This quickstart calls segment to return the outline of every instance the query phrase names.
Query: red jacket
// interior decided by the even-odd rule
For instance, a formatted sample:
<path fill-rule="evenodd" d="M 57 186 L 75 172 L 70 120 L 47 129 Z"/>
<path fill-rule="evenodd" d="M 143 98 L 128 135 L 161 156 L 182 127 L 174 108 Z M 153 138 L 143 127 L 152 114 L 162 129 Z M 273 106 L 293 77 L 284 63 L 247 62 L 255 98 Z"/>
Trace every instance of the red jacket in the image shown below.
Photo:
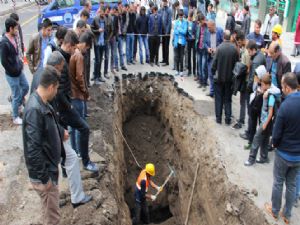
<path fill-rule="evenodd" d="M 295 40 L 295 44 L 300 44 L 300 15 L 299 13 L 296 25 Z"/>

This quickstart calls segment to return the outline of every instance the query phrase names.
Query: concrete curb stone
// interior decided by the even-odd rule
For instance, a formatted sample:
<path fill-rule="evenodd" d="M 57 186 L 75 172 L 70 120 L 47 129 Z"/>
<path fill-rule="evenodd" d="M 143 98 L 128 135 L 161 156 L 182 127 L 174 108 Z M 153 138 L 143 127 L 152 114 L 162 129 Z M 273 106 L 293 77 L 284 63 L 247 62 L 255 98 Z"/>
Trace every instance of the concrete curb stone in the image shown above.
<path fill-rule="evenodd" d="M 16 6 L 15 9 L 17 10 L 25 8 L 31 5 L 35 4 L 35 2 L 28 2 L 28 3 L 20 5 L 21 6 Z M 0 12 L 0 16 L 4 16 L 13 12 L 14 12 L 14 9 L 12 8 L 8 9 L 5 10 L 1 11 Z"/>

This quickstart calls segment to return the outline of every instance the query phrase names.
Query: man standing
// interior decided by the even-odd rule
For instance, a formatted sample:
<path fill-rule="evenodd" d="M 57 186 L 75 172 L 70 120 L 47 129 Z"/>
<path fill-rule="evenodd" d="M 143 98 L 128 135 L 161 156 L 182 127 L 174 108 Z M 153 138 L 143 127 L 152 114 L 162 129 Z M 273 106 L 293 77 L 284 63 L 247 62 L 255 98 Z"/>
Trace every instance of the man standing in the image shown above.
<path fill-rule="evenodd" d="M 274 14 L 276 13 L 276 10 L 274 6 L 271 6 L 269 10 L 269 14 L 267 14 L 264 21 L 262 35 L 263 33 L 264 39 L 265 41 L 270 42 L 272 39 L 272 31 L 273 27 L 277 24 L 279 24 L 279 19 L 278 15 Z"/>
<path fill-rule="evenodd" d="M 246 37 L 248 35 L 250 31 L 251 21 L 249 9 L 249 7 L 250 6 L 246 5 L 243 10 L 243 14 L 244 16 L 242 25 L 241 29 L 244 33 Z"/>
<path fill-rule="evenodd" d="M 11 13 L 10 16 L 10 18 L 14 19 L 18 24 L 18 34 L 16 38 L 17 42 L 18 49 L 19 55 L 23 60 L 24 52 L 24 41 L 22 29 L 19 23 L 19 18 L 18 14 L 14 13 Z"/>
<path fill-rule="evenodd" d="M 210 34 L 210 47 L 208 50 L 208 75 L 209 79 L 210 87 L 209 93 L 207 95 L 211 97 L 215 96 L 214 95 L 214 84 L 213 77 L 214 75 L 211 70 L 213 59 L 215 55 L 217 47 L 223 42 L 223 29 L 219 27 L 216 27 L 215 21 L 211 20 L 207 22 L 208 29 Z"/>
<path fill-rule="evenodd" d="M 148 16 L 146 15 L 146 11 L 145 7 L 142 6 L 140 12 L 140 14 L 137 20 L 136 25 L 137 32 L 138 36 L 139 46 L 140 64 L 144 64 L 143 57 L 143 45 L 145 50 L 145 55 L 146 63 L 149 63 L 149 50 L 147 32 L 148 34 Z"/>
<path fill-rule="evenodd" d="M 48 19 L 46 17 L 42 23 L 42 27 L 40 31 L 31 38 L 29 44 L 26 55 L 31 73 L 34 74 L 39 68 L 43 68 L 44 54 L 46 49 L 48 45 L 51 40 L 52 28 L 52 22 Z"/>
<path fill-rule="evenodd" d="M 264 39 L 262 35 L 260 33 L 262 23 L 261 22 L 258 18 L 255 22 L 254 28 L 254 32 L 251 33 L 247 35 L 247 39 L 249 40 L 253 40 L 255 41 L 258 48 L 259 49 L 263 48 L 264 46 Z"/>
<path fill-rule="evenodd" d="M 150 65 L 153 66 L 154 61 L 156 65 L 159 66 L 159 53 L 160 39 L 159 35 L 161 35 L 162 31 L 162 21 L 161 17 L 157 12 L 158 9 L 157 6 L 153 6 L 152 11 L 153 12 L 150 16 L 148 24 L 149 41 L 150 57 Z"/>
<path fill-rule="evenodd" d="M 160 63 L 164 63 L 163 67 L 164 66 L 168 66 L 169 64 L 169 50 L 170 36 L 172 24 L 172 11 L 170 7 L 168 6 L 168 2 L 167 0 L 163 0 L 163 6 L 160 12 L 162 19 L 162 36 L 163 34 L 162 41 L 162 49 L 163 61 Z"/>
<path fill-rule="evenodd" d="M 115 67 L 118 72 L 119 70 L 119 63 L 120 61 L 120 66 L 122 70 L 127 71 L 127 69 L 124 62 L 124 53 L 123 46 L 126 33 L 126 30 L 123 29 L 128 29 L 125 27 L 126 23 L 126 13 L 125 16 L 125 21 L 123 24 L 123 14 L 122 5 L 119 5 L 118 10 L 116 10 L 115 14 L 117 18 L 118 22 L 118 33 L 117 38 L 115 60 Z"/>
<path fill-rule="evenodd" d="M 66 35 L 63 42 L 62 46 L 57 50 L 65 57 L 65 64 L 61 74 L 59 85 L 58 93 L 55 99 L 55 104 L 60 117 L 60 120 L 65 127 L 69 126 L 74 129 L 76 129 L 80 132 L 79 141 L 79 151 L 82 157 L 83 168 L 92 172 L 98 172 L 98 168 L 96 164 L 90 161 L 89 154 L 89 127 L 86 121 L 80 117 L 79 113 L 74 108 L 71 104 L 71 83 L 69 71 L 69 62 L 71 57 L 74 53 L 78 43 L 78 37 L 74 31 L 69 30 Z"/>
<path fill-rule="evenodd" d="M 281 44 L 275 43 L 277 42 L 272 42 L 270 46 L 268 51 L 271 58 L 272 58 L 272 62 L 268 65 L 267 71 L 272 75 L 272 84 L 281 89 L 281 84 L 280 82 L 282 78 L 283 74 L 290 72 L 291 72 L 291 63 L 287 57 L 282 53 L 282 49 L 280 45 Z"/>
<path fill-rule="evenodd" d="M 279 215 L 280 215 L 286 224 L 289 224 L 290 220 L 292 207 L 295 201 L 296 193 L 296 177 L 297 173 L 300 169 L 300 116 L 299 118 L 300 110 L 300 92 L 297 91 L 298 83 L 295 73 L 288 73 L 283 75 L 281 82 L 282 91 L 285 96 L 285 99 L 280 106 L 273 129 L 272 140 L 273 145 L 276 149 L 273 173 L 272 202 L 272 204 L 268 203 L 265 204 L 265 209 L 271 216 L 277 220 Z M 282 198 L 283 186 L 284 180 L 286 185 L 285 204 L 283 211 L 279 213 L 282 205 Z"/>
<path fill-rule="evenodd" d="M 223 105 L 225 105 L 225 123 L 230 126 L 231 120 L 232 109 L 231 111 L 232 104 L 232 80 L 233 74 L 232 72 L 235 64 L 239 59 L 238 53 L 236 48 L 230 41 L 230 31 L 226 30 L 224 33 L 224 41 L 217 49 L 215 57 L 212 66 L 212 73 L 216 73 L 215 84 L 215 104 L 216 122 L 220 124 L 222 123 L 222 117 Z"/>
<path fill-rule="evenodd" d="M 195 45 L 197 49 L 197 62 L 198 66 L 197 71 L 200 83 L 199 88 L 203 88 L 204 92 L 206 89 L 208 77 L 207 59 L 208 57 L 208 48 L 210 48 L 210 34 L 208 30 L 207 25 L 205 20 L 205 16 L 199 14 L 198 18 L 198 22 L 199 24 L 197 28 Z"/>
<path fill-rule="evenodd" d="M 134 44 L 134 40 L 135 38 L 134 33 L 135 35 L 136 18 L 135 9 L 133 4 L 131 4 L 129 9 L 128 16 L 128 22 L 126 38 L 126 53 L 127 63 L 128 65 L 132 64 L 134 65 L 135 63 L 133 62 Z"/>
<path fill-rule="evenodd" d="M 34 189 L 39 195 L 42 201 L 43 217 L 43 224 L 48 225 L 59 224 L 60 217 L 59 208 L 59 199 L 58 180 L 59 174 L 58 165 L 64 152 L 62 142 L 68 139 L 68 132 L 62 128 L 59 124 L 54 111 L 49 103 L 56 95 L 59 84 L 59 77 L 58 72 L 53 66 L 46 66 L 41 77 L 38 89 L 30 97 L 24 111 L 24 121 L 22 129 L 23 134 L 24 154 L 26 165 L 31 183 Z"/>
<path fill-rule="evenodd" d="M 19 26 L 17 22 L 13 18 L 8 18 L 5 22 L 6 33 L 3 35 L 1 43 L 1 62 L 5 70 L 6 79 L 10 87 L 12 96 L 12 109 L 13 123 L 17 125 L 22 125 L 22 120 L 19 116 L 19 109 L 23 103 L 26 95 L 28 93 L 29 87 L 27 80 L 23 72 L 23 64 L 22 60 L 19 55 L 19 49 L 17 45 L 16 37 L 18 33 Z"/>

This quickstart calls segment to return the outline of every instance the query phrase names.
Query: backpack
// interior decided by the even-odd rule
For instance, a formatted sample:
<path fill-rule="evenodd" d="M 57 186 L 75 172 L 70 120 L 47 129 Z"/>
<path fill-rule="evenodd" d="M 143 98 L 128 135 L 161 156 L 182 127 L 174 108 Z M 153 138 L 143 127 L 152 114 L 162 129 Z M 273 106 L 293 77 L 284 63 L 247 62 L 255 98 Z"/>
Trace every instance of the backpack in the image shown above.
<path fill-rule="evenodd" d="M 272 120 L 274 124 L 275 122 L 279 108 L 282 101 L 281 96 L 277 96 L 272 94 L 269 94 L 268 97 L 268 102 L 271 95 L 273 95 L 275 99 L 275 103 L 273 109 L 273 115 Z"/>

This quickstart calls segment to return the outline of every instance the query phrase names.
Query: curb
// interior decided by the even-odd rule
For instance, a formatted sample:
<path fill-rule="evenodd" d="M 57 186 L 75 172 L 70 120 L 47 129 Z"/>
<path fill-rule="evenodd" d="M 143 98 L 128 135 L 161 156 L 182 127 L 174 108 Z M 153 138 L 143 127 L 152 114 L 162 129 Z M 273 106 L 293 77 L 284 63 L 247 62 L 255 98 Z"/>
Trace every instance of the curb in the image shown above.
<path fill-rule="evenodd" d="M 25 8 L 31 5 L 35 4 L 35 2 L 29 2 L 31 3 L 27 3 L 20 6 L 16 6 L 15 9 L 17 10 Z M 0 12 L 0 16 L 4 16 L 13 12 L 14 12 L 14 9 L 12 8 L 10 9 L 8 9 Z"/>

